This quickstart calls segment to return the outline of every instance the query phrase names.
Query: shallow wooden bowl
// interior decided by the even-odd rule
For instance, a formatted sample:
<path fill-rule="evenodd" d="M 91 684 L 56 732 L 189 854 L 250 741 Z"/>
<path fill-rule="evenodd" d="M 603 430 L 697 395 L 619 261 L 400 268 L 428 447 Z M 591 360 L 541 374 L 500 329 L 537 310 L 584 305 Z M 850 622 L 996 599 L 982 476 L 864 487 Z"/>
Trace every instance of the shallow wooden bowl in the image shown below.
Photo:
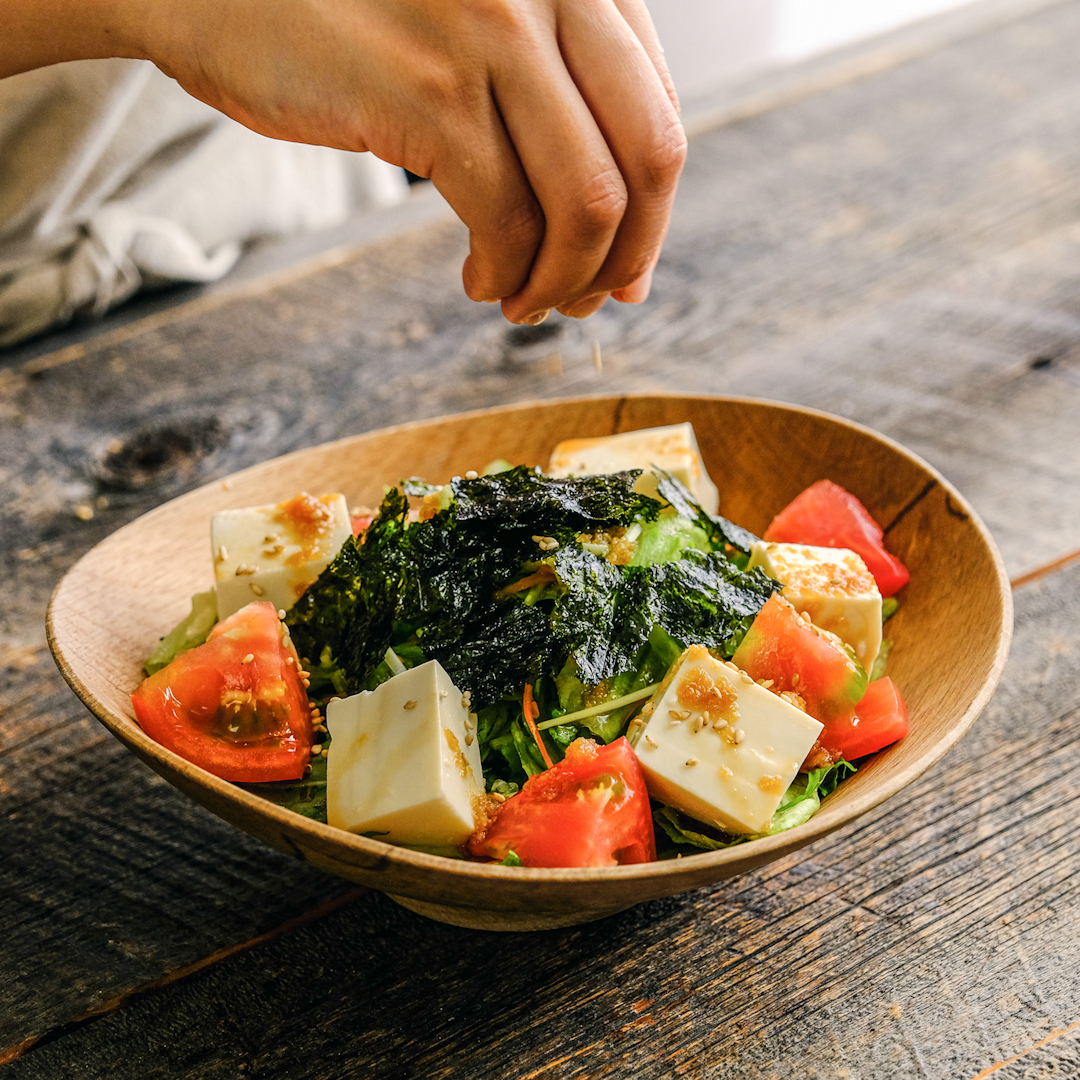
<path fill-rule="evenodd" d="M 710 397 L 592 397 L 514 406 L 390 428 L 302 451 L 259 465 L 180 497 L 119 530 L 88 553 L 61 581 L 52 598 L 48 623 L 50 645 L 63 676 L 94 714 L 144 762 L 206 808 L 250 833 L 324 870 L 384 891 L 409 908 L 438 920 L 469 927 L 507 930 L 538 929 L 580 923 L 741 873 L 819 839 L 900 791 L 948 752 L 986 706 L 1001 673 L 1011 636 L 1012 610 L 1009 583 L 993 540 L 963 498 L 933 469 L 900 446 L 865 428 L 822 413 L 759 401 Z M 284 500 L 299 490 L 342 491 L 352 503 L 378 504 L 384 484 L 417 474 L 439 483 L 497 457 L 543 466 L 557 441 L 687 421 L 693 422 L 706 464 L 721 491 L 720 513 L 759 533 L 798 492 L 820 478 L 831 478 L 856 494 L 886 529 L 888 546 L 910 567 L 912 579 L 887 630 L 896 643 L 888 665 L 910 708 L 911 734 L 879 755 L 839 788 L 809 822 L 788 832 L 722 851 L 651 864 L 601 869 L 528 869 L 476 864 L 412 852 L 305 819 L 202 771 L 149 739 L 133 720 L 129 695 L 141 679 L 141 664 L 161 635 L 187 613 L 189 596 L 211 584 L 209 517 L 220 509 Z"/>

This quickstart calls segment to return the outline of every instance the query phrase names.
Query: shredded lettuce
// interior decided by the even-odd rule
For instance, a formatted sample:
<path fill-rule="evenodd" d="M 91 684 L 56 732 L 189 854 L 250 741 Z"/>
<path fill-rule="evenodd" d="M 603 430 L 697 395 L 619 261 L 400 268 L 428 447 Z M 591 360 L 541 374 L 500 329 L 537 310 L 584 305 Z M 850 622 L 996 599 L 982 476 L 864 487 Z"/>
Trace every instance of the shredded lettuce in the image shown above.
<path fill-rule="evenodd" d="M 833 792 L 842 780 L 856 771 L 855 764 L 842 760 L 833 765 L 798 775 L 786 791 L 767 829 L 763 833 L 747 835 L 730 834 L 700 823 L 669 806 L 655 805 L 653 820 L 670 842 L 669 850 L 661 853 L 661 857 L 687 853 L 687 849 L 698 850 L 716 850 L 733 846 L 788 830 L 809 820 L 820 808 L 822 799 Z"/>
<path fill-rule="evenodd" d="M 196 594 L 191 598 L 191 612 L 163 638 L 144 664 L 144 669 L 148 677 L 165 667 L 181 654 L 204 643 L 217 621 L 217 604 L 216 591 L 212 589 L 206 592 Z"/>

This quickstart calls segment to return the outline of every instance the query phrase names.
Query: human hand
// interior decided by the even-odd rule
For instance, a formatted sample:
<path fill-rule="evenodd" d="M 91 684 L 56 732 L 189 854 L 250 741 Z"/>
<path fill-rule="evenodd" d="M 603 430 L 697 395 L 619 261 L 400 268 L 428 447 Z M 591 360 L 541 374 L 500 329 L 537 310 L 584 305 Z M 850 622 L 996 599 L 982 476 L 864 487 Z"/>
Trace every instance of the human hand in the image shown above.
<path fill-rule="evenodd" d="M 499 301 L 508 320 L 536 324 L 552 309 L 581 318 L 598 309 L 610 294 L 627 303 L 646 299 L 686 151 L 675 95 L 644 0 L 185 0 L 132 0 L 126 28 L 144 54 L 197 97 L 264 135 L 365 151 L 431 179 L 470 230 L 470 253 L 463 268 L 464 289 L 473 300 Z"/>

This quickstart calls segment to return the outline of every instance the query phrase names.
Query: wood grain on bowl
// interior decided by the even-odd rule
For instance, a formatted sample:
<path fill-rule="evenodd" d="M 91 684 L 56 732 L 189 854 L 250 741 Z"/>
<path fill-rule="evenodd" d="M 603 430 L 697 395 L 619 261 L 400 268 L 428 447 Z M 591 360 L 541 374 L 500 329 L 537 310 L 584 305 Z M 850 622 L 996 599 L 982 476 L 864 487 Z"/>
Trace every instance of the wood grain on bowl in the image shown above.
<path fill-rule="evenodd" d="M 371 432 L 269 461 L 167 503 L 108 537 L 72 568 L 53 594 L 48 625 L 50 645 L 65 679 L 100 720 L 141 759 L 197 802 L 246 831 L 320 868 L 386 892 L 415 911 L 457 925 L 493 929 L 536 929 L 578 923 L 744 872 L 822 837 L 899 791 L 948 752 L 988 702 L 1006 659 L 1012 624 L 1011 592 L 1000 557 L 985 528 L 958 492 L 919 458 L 866 428 L 814 411 L 752 400 L 713 397 L 631 396 L 580 398 L 494 409 Z M 416 474 L 438 483 L 497 458 L 542 466 L 558 441 L 686 421 L 693 423 L 705 462 L 721 493 L 720 513 L 759 533 L 795 494 L 818 479 L 831 478 L 857 495 L 886 530 L 889 547 L 908 564 L 912 577 L 888 630 L 895 643 L 889 670 L 909 703 L 912 731 L 901 743 L 880 754 L 837 790 L 809 822 L 788 832 L 721 851 L 665 862 L 605 869 L 525 869 L 463 862 L 396 848 L 304 819 L 197 768 L 149 739 L 132 719 L 129 695 L 141 679 L 141 663 L 162 634 L 186 613 L 189 597 L 212 583 L 208 520 L 220 509 L 284 500 L 299 490 L 343 492 L 351 503 L 378 504 L 384 485 Z"/>

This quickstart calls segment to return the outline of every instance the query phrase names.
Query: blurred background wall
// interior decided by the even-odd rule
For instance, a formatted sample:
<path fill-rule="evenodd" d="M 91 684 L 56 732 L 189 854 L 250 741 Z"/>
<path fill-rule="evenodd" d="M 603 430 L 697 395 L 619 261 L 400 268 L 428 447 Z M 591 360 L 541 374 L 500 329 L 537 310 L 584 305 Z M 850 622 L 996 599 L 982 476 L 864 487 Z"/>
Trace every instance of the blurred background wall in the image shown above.
<path fill-rule="evenodd" d="M 973 0 L 647 0 L 678 89 L 683 96 L 692 96 L 763 67 L 801 59 L 969 2 Z"/>

